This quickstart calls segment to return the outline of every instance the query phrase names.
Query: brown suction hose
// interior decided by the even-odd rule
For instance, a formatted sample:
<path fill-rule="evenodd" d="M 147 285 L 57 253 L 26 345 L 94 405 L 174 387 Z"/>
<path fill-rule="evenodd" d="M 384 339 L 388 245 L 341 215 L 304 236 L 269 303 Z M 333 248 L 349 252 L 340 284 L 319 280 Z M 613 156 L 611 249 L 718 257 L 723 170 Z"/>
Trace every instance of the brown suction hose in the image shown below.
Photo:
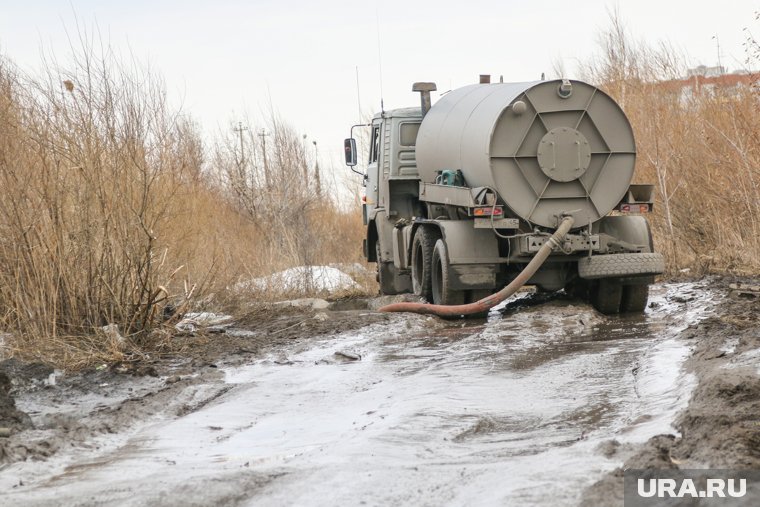
<path fill-rule="evenodd" d="M 512 295 L 529 280 L 546 260 L 554 248 L 559 246 L 564 237 L 569 231 L 574 223 L 574 219 L 570 216 L 566 216 L 562 221 L 557 229 L 549 240 L 545 242 L 533 258 L 512 282 L 498 292 L 476 302 L 462 305 L 440 305 L 420 303 L 396 303 L 384 306 L 379 309 L 380 312 L 406 312 L 436 315 L 440 317 L 457 317 L 482 313 L 497 305 Z"/>

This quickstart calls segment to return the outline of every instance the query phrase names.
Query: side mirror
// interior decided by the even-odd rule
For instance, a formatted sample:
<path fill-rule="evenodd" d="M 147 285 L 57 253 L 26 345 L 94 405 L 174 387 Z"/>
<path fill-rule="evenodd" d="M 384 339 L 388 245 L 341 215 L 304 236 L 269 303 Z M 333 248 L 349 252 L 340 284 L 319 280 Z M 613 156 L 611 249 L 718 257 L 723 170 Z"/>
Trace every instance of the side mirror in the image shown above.
<path fill-rule="evenodd" d="M 356 142 L 354 138 L 349 138 L 344 140 L 344 146 L 345 162 L 347 166 L 352 167 L 357 166 L 357 153 Z"/>

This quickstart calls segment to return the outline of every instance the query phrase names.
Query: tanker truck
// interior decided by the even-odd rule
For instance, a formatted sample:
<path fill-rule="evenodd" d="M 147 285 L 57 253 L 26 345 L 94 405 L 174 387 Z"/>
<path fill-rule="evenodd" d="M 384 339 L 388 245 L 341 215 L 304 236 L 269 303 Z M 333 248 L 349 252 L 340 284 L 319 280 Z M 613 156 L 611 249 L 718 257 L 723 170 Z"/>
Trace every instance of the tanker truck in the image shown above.
<path fill-rule="evenodd" d="M 355 125 L 344 145 L 346 163 L 364 179 L 363 220 L 365 225 L 364 256 L 376 265 L 381 294 L 413 293 L 436 305 L 464 305 L 490 296 L 522 274 L 540 291 L 565 291 L 587 301 L 604 314 L 643 312 L 647 305 L 649 286 L 664 269 L 664 258 L 653 250 L 652 234 L 644 214 L 653 211 L 653 185 L 632 184 L 636 153 L 633 131 L 625 114 L 612 98 L 594 85 L 567 79 L 517 83 L 493 83 L 483 75 L 480 82 L 447 92 L 432 106 L 430 92 L 437 90 L 434 83 L 415 82 L 411 90 L 420 93 L 421 106 L 379 112 L 368 125 Z M 358 126 L 369 128 L 368 162 L 364 171 L 357 170 L 357 147 L 352 131 Z M 537 253 L 546 249 L 539 268 L 525 276 L 523 272 Z M 563 221 L 571 225 L 557 241 L 553 235 Z"/>

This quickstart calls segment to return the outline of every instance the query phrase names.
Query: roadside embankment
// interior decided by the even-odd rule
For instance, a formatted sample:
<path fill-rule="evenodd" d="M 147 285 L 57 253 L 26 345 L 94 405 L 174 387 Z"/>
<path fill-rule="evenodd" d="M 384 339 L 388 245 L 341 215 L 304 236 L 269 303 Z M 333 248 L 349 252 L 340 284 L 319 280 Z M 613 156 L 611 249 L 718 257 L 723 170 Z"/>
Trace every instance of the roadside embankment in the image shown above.
<path fill-rule="evenodd" d="M 687 407 L 677 418 L 674 425 L 680 434 L 657 435 L 639 447 L 627 449 L 612 442 L 610 448 L 624 456 L 624 465 L 610 473 L 587 490 L 582 505 L 587 506 L 623 505 L 623 471 L 630 468 L 689 469 L 760 469 L 760 327 L 757 322 L 760 309 L 760 284 L 755 280 L 717 279 L 714 284 L 716 294 L 726 295 L 715 304 L 714 315 L 683 331 L 682 338 L 692 343 L 693 351 L 685 365 L 686 371 L 695 375 L 697 383 Z"/>

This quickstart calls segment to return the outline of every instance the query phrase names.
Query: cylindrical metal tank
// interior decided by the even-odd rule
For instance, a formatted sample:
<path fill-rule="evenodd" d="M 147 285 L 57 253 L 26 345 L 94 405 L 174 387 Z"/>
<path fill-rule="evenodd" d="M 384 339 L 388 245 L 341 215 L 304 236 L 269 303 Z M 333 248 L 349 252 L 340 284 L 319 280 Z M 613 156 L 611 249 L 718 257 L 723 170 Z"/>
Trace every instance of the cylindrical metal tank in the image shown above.
<path fill-rule="evenodd" d="M 625 195 L 633 175 L 635 160 L 635 144 L 631 126 L 619 105 L 597 87 L 578 81 L 557 80 L 522 83 L 475 84 L 446 93 L 429 111 L 422 122 L 416 142 L 416 157 L 419 174 L 423 181 L 433 183 L 439 171 L 461 169 L 468 187 L 488 186 L 494 188 L 513 215 L 538 226 L 557 227 L 561 213 L 572 213 L 576 227 L 585 226 L 608 214 Z"/>

